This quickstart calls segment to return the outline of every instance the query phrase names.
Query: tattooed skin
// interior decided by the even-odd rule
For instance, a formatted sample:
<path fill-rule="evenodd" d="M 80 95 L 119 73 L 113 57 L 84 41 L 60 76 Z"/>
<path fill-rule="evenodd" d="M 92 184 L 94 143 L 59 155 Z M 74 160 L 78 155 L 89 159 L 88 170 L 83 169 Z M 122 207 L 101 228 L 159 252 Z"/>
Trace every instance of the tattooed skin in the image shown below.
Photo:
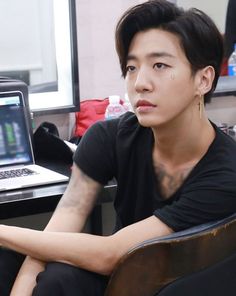
<path fill-rule="evenodd" d="M 101 189 L 101 185 L 93 180 L 85 174 L 79 169 L 74 169 L 70 181 L 68 188 L 67 186 L 66 194 L 64 194 L 61 200 L 58 205 L 58 208 L 66 207 L 64 208 L 70 208 L 74 211 L 78 211 L 78 212 L 87 214 L 92 208 L 96 201 L 97 196 Z"/>
<path fill-rule="evenodd" d="M 179 170 L 176 172 L 171 174 L 166 170 L 164 165 L 159 163 L 160 164 L 154 166 L 156 175 L 157 177 L 162 196 L 167 199 L 168 198 L 174 194 L 183 183 L 191 171 L 193 167 L 189 167 Z"/>

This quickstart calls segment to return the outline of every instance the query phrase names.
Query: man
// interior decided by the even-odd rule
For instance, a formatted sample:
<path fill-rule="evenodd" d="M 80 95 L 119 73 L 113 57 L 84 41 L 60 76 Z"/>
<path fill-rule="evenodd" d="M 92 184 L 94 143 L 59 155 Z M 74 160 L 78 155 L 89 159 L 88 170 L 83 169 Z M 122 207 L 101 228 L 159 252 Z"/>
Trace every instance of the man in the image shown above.
<path fill-rule="evenodd" d="M 168 234 L 210 221 L 222 218 L 233 213 L 236 208 L 236 171 L 235 142 L 208 120 L 204 110 L 204 102 L 208 101 L 217 83 L 223 54 L 223 48 L 221 36 L 215 25 L 208 16 L 196 9 L 185 11 L 164 0 L 152 0 L 131 8 L 121 17 L 116 29 L 116 46 L 129 97 L 135 113 L 128 113 L 117 119 L 97 123 L 86 132 L 75 154 L 72 176 L 69 185 L 54 214 L 44 232 L 0 225 L 0 245 L 29 256 L 21 268 L 10 295 L 30 295 L 33 289 L 33 295 L 63 295 L 103 295 L 110 275 L 120 259 L 130 248 L 147 239 Z M 114 205 L 117 213 L 116 233 L 106 237 L 80 233 L 83 226 L 96 201 L 96 197 L 104 184 L 114 176 L 117 180 L 117 194 Z M 35 279 L 38 274 L 36 287 Z"/>

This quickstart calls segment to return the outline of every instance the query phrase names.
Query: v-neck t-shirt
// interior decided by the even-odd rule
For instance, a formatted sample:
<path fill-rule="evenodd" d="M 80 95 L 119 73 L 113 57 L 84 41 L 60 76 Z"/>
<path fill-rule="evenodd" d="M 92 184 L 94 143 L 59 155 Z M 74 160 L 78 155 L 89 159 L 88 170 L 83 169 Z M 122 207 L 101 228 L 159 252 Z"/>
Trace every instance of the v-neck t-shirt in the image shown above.
<path fill-rule="evenodd" d="M 129 112 L 117 119 L 98 122 L 88 129 L 79 144 L 74 156 L 74 161 L 83 172 L 96 181 L 104 185 L 114 177 L 117 182 L 117 192 L 114 202 L 117 218 L 116 230 L 153 215 L 157 217 L 174 231 L 178 231 L 208 222 L 223 218 L 236 212 L 236 142 L 213 124 L 216 135 L 207 152 L 192 170 L 183 183 L 172 196 L 167 199 L 163 199 L 158 183 L 158 179 L 154 170 L 152 157 L 153 141 L 153 134 L 151 129 L 140 125 L 135 114 Z"/>

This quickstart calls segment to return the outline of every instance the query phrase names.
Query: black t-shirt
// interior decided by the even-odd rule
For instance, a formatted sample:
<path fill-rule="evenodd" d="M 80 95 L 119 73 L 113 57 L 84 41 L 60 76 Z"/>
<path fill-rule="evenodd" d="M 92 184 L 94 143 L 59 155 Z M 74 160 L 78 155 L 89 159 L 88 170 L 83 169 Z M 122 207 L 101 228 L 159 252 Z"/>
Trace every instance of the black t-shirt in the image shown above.
<path fill-rule="evenodd" d="M 124 227 L 130 224 L 141 220 L 154 214 L 158 218 L 175 231 L 179 231 L 196 225 L 226 217 L 236 211 L 236 142 L 221 131 L 213 124 L 216 132 L 216 137 L 207 152 L 194 168 L 179 189 L 168 199 L 163 198 L 158 187 L 157 177 L 155 173 L 152 160 L 153 134 L 151 129 L 140 126 L 135 115 L 129 112 L 118 119 L 98 122 L 91 127 L 83 137 L 74 156 L 74 160 L 83 172 L 101 184 L 105 184 L 115 176 L 117 183 L 117 192 L 114 204 L 117 215 L 118 228 Z"/>

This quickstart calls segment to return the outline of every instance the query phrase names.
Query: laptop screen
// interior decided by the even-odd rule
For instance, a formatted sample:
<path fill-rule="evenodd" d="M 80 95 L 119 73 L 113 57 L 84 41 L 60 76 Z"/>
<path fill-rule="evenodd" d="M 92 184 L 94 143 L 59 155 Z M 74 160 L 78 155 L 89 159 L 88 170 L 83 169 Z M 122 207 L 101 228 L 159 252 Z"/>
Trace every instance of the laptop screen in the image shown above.
<path fill-rule="evenodd" d="M 32 163 L 33 160 L 30 137 L 29 131 L 27 127 L 27 121 L 22 92 L 15 91 L 11 92 L 0 93 L 0 166 L 13 166 L 15 165 Z"/>

